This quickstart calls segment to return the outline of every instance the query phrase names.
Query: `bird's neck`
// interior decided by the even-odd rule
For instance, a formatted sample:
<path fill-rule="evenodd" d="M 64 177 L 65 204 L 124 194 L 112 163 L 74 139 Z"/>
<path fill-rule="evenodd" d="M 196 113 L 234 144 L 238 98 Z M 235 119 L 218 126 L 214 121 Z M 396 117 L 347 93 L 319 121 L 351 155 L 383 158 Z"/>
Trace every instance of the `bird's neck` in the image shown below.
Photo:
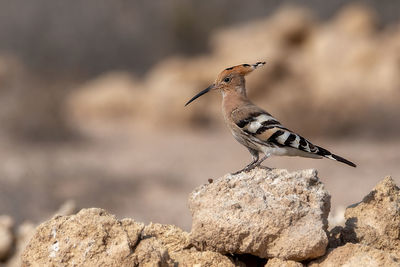
<path fill-rule="evenodd" d="M 241 106 L 250 103 L 250 102 L 247 97 L 244 89 L 241 93 L 235 90 L 231 90 L 233 91 L 227 91 L 223 92 L 223 98 L 222 102 L 223 112 L 225 117 L 231 115 L 232 111 Z"/>

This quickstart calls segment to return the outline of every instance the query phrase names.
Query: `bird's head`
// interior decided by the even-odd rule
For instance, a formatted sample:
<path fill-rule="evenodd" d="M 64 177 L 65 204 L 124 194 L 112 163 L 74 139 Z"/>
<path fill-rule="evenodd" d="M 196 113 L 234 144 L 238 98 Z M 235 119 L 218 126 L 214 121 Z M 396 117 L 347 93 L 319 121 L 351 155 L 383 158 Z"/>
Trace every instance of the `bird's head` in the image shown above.
<path fill-rule="evenodd" d="M 231 67 L 224 70 L 220 73 L 214 83 L 202 91 L 197 94 L 186 103 L 185 106 L 189 104 L 196 99 L 201 96 L 212 90 L 219 90 L 223 92 L 228 92 L 233 90 L 238 91 L 243 94 L 245 94 L 245 80 L 244 76 L 250 73 L 254 70 L 265 64 L 265 62 L 258 62 L 254 64 L 243 64 Z"/>

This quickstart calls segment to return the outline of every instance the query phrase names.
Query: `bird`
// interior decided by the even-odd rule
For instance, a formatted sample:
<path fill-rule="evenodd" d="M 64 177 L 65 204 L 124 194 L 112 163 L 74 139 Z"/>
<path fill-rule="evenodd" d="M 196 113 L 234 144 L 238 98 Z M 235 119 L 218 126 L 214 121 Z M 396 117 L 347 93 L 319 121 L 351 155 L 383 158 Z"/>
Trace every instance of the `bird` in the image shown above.
<path fill-rule="evenodd" d="M 185 105 L 186 106 L 201 96 L 211 91 L 220 91 L 222 94 L 222 110 L 225 121 L 233 136 L 237 141 L 248 149 L 252 157 L 252 161 L 247 166 L 232 174 L 237 174 L 241 172 L 247 172 L 261 165 L 261 163 L 271 156 L 297 156 L 311 158 L 326 158 L 346 164 L 356 168 L 356 164 L 325 149 L 312 143 L 303 137 L 285 127 L 275 118 L 271 114 L 252 103 L 247 96 L 245 82 L 245 76 L 264 65 L 266 62 L 258 62 L 254 64 L 244 64 L 238 65 L 224 69 L 217 77 L 214 83 L 191 98 Z M 264 156 L 260 158 L 260 153 Z"/>

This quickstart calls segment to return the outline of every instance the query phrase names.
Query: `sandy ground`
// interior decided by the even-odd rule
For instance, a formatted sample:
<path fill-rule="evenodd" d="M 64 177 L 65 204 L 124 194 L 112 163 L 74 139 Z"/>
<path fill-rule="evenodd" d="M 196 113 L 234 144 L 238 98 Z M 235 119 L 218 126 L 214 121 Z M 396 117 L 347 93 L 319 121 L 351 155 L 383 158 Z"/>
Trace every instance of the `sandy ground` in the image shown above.
<path fill-rule="evenodd" d="M 92 131 L 91 136 L 81 141 L 61 144 L 33 145 L 8 143 L 6 139 L 1 141 L 0 162 L 0 214 L 10 214 L 19 222 L 27 220 L 39 222 L 47 218 L 66 200 L 75 200 L 79 208 L 90 207 L 101 207 L 120 217 L 132 217 L 138 221 L 174 224 L 190 231 L 191 218 L 187 203 L 188 194 L 196 187 L 204 183 L 210 178 L 215 179 L 229 172 L 235 171 L 246 165 L 251 159 L 249 152 L 235 141 L 228 131 L 188 132 L 167 133 L 141 130 L 115 128 L 111 130 Z M 332 209 L 336 210 L 359 201 L 386 175 L 391 175 L 400 185 L 400 140 L 390 140 L 372 141 L 367 139 L 347 140 L 312 140 L 313 142 L 325 147 L 359 164 L 357 169 L 326 159 L 320 160 L 282 157 L 269 159 L 265 162 L 267 166 L 292 170 L 316 168 L 321 179 L 332 196 Z"/>

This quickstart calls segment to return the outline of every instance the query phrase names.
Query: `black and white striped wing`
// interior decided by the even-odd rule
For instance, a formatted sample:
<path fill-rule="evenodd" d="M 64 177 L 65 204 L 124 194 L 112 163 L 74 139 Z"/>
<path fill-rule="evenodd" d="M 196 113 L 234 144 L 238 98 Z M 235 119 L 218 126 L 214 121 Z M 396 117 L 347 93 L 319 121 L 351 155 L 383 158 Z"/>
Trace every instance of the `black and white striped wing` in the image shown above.
<path fill-rule="evenodd" d="M 236 124 L 250 140 L 261 145 L 272 147 L 290 148 L 290 155 L 294 155 L 316 157 L 325 157 L 334 160 L 339 161 L 354 167 L 357 165 L 341 157 L 336 155 L 321 147 L 314 145 L 306 139 L 282 126 L 276 119 L 266 112 L 256 112 L 254 113 L 249 113 L 247 117 L 237 121 Z M 298 154 L 294 151 L 299 151 Z"/>
<path fill-rule="evenodd" d="M 317 152 L 317 147 L 310 142 L 304 138 L 292 132 L 286 128 L 281 125 L 274 117 L 267 113 L 251 113 L 248 117 L 237 122 L 236 125 L 243 130 L 243 132 L 255 138 L 259 143 L 270 146 L 285 147 L 285 146 L 295 148 L 301 150 L 305 152 L 313 153 Z"/>

